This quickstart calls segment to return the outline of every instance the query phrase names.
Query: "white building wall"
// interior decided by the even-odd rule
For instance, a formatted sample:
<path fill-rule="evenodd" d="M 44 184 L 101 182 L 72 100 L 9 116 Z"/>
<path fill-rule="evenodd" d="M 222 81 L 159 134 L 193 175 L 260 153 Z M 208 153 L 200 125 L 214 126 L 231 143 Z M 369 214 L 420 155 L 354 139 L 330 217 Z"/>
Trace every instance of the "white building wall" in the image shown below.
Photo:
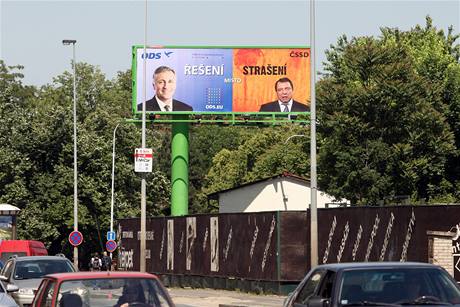
<path fill-rule="evenodd" d="M 311 189 L 303 182 L 294 179 L 282 177 L 256 183 L 226 192 L 219 194 L 219 213 L 226 213 L 249 212 L 274 211 L 304 210 L 308 208 L 311 202 Z M 317 208 L 324 208 L 326 203 L 333 203 L 333 198 L 324 193 L 318 191 L 317 196 Z"/>

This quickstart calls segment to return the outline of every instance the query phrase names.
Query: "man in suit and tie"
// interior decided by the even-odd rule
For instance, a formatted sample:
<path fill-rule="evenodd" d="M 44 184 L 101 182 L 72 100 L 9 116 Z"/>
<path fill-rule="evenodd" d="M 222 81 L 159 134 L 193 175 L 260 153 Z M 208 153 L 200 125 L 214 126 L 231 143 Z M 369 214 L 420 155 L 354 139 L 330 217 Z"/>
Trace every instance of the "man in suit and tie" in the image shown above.
<path fill-rule="evenodd" d="M 275 89 L 277 94 L 278 100 L 261 105 L 259 112 L 309 112 L 309 106 L 293 100 L 293 90 L 294 90 L 292 81 L 288 77 L 284 77 L 275 82 Z"/>
<path fill-rule="evenodd" d="M 176 76 L 175 72 L 172 68 L 165 66 L 160 66 L 154 71 L 153 80 L 153 87 L 155 91 L 155 96 L 151 99 L 146 101 L 146 111 L 160 111 L 164 112 L 177 111 L 193 111 L 193 108 L 189 105 L 173 98 L 176 88 Z M 138 111 L 142 111 L 142 103 L 138 105 Z"/>

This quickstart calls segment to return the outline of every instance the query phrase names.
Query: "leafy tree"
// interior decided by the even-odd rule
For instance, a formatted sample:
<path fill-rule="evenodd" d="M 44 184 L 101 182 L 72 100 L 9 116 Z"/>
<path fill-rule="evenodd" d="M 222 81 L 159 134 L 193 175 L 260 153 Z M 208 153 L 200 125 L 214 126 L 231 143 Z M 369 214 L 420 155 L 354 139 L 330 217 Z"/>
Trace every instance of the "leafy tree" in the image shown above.
<path fill-rule="evenodd" d="M 227 148 L 223 149 L 216 154 L 212 160 L 212 164 L 205 179 L 202 191 L 203 196 L 222 190 L 232 188 L 245 183 L 277 175 L 286 171 L 307 177 L 309 176 L 309 138 L 292 139 L 287 144 L 286 141 L 291 135 L 304 135 L 306 132 L 303 127 L 287 127 L 265 128 L 257 130 L 246 138 L 242 139 L 242 143 L 236 148 Z"/>
<path fill-rule="evenodd" d="M 13 71 L 2 62 L 0 84 L 2 88 L 0 154 L 1 158 L 0 183 L 0 196 L 2 201 L 16 205 L 22 209 L 19 219 L 19 237 L 27 239 L 34 239 L 44 241 L 52 253 L 65 252 L 70 258 L 72 249 L 67 240 L 68 235 L 73 229 L 73 75 L 67 72 L 56 77 L 53 82 L 38 89 L 21 86 L 22 75 Z M 129 103 L 131 92 L 130 72 L 120 72 L 113 81 L 106 80 L 99 69 L 84 63 L 77 63 L 77 108 L 78 194 L 79 230 L 84 234 L 85 240 L 81 249 L 81 259 L 87 257 L 86 253 L 100 249 L 110 222 L 110 208 L 113 129 L 119 124 L 116 135 L 115 217 L 139 216 L 140 206 L 140 178 L 133 170 L 133 149 L 140 146 L 140 129 L 123 121 L 130 114 Z M 149 215 L 167 214 L 169 209 L 169 180 L 156 163 L 153 173 L 147 176 L 147 209 Z M 151 131 L 147 131 L 148 146 L 157 147 L 160 141 Z"/>
<path fill-rule="evenodd" d="M 27 204 L 26 200 L 29 196 L 29 192 L 27 186 L 31 173 L 34 169 L 28 158 L 29 146 L 33 136 L 29 134 L 31 126 L 29 120 L 31 112 L 27 107 L 27 103 L 35 96 L 35 88 L 23 85 L 21 80 L 23 76 L 19 71 L 24 67 L 18 66 L 7 66 L 4 62 L 0 60 L 0 168 L 0 201 L 6 203 L 10 203 L 22 208 Z"/>
<path fill-rule="evenodd" d="M 456 65 L 453 52 L 459 48 L 448 46 L 453 44 L 452 36 L 446 37 L 432 27 L 428 17 L 425 29 L 419 27 L 407 32 L 401 32 L 396 29 L 382 29 L 382 38 L 360 37 L 348 41 L 344 35 L 327 53 L 326 73 L 318 85 L 318 117 L 321 122 L 319 129 L 321 135 L 319 155 L 320 185 L 333 195 L 350 199 L 353 203 L 374 204 L 385 197 L 399 195 L 410 195 L 413 199 L 432 198 L 434 186 L 446 186 L 448 162 L 456 153 L 453 133 L 448 121 L 449 102 L 443 101 L 446 73 L 451 65 Z"/>

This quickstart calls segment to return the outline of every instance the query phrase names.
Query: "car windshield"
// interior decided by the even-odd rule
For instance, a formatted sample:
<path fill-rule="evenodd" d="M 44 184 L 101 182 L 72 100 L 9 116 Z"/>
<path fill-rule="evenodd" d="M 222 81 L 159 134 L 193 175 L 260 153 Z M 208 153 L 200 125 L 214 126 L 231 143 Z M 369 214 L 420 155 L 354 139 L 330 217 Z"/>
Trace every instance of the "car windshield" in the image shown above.
<path fill-rule="evenodd" d="M 62 282 L 59 290 L 57 300 L 61 306 L 72 306 L 76 307 L 83 306 L 112 306 L 116 307 L 125 306 L 136 306 L 140 307 L 145 306 L 171 306 L 169 298 L 164 289 L 156 279 L 151 278 L 104 278 L 102 279 L 86 279 L 66 281 Z"/>
<path fill-rule="evenodd" d="M 74 271 L 69 261 L 53 259 L 43 259 L 41 260 L 31 260 L 17 261 L 14 274 L 14 279 L 18 280 L 27 279 L 41 278 L 45 275 L 54 273 L 67 272 L 72 272 Z"/>
<path fill-rule="evenodd" d="M 391 269 L 374 269 L 352 270 L 344 272 L 340 289 L 339 302 L 342 306 L 359 305 L 385 305 L 389 304 L 398 305 L 443 305 L 460 304 L 460 290 L 446 272 L 442 270 L 434 268 L 416 268 L 412 269 L 402 268 L 395 268 Z"/>

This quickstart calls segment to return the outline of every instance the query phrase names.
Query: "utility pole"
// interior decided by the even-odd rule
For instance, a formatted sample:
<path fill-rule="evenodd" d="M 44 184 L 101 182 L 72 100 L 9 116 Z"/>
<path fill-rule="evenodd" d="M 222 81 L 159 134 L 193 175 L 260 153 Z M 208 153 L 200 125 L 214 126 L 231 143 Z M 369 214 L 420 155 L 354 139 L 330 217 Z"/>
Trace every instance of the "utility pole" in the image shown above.
<path fill-rule="evenodd" d="M 74 231 L 78 231 L 78 190 L 77 179 L 78 175 L 77 166 L 77 125 L 76 102 L 76 65 L 75 48 L 76 40 L 62 40 L 63 45 L 68 45 L 72 44 L 73 48 L 73 130 L 74 152 Z M 78 247 L 74 245 L 74 265 L 77 270 L 78 268 Z"/>
<path fill-rule="evenodd" d="M 311 172 L 310 177 L 311 193 L 310 222 L 311 232 L 310 236 L 311 250 L 311 269 L 318 264 L 318 231 L 317 208 L 317 181 L 316 146 L 316 103 L 315 90 L 316 78 L 315 55 L 315 0 L 310 0 L 310 39 L 311 43 L 310 50 L 310 63 L 311 71 L 310 82 L 311 92 L 310 115 L 310 130 L 311 134 L 310 141 L 310 158 Z"/>

